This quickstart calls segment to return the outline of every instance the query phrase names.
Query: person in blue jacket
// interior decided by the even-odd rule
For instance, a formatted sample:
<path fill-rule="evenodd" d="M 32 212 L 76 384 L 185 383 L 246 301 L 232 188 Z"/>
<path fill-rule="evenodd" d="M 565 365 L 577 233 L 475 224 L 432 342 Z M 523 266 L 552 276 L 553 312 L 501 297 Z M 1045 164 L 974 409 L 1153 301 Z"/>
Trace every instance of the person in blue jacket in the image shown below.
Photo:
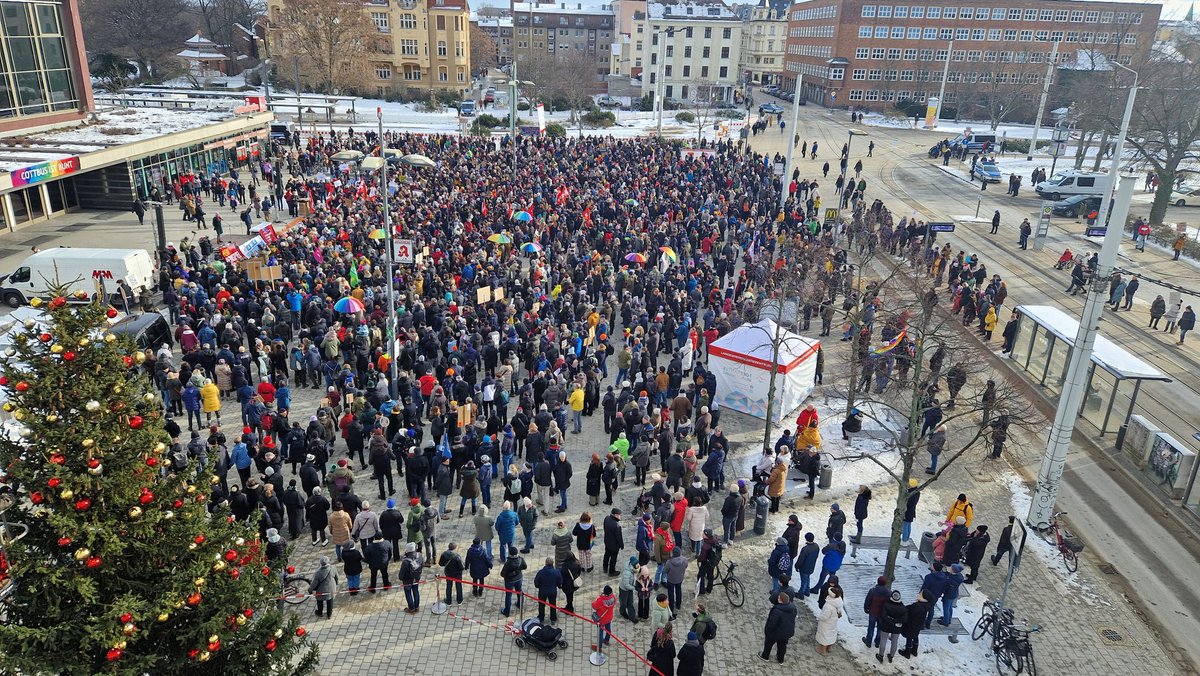
<path fill-rule="evenodd" d="M 200 416 L 201 406 L 201 397 L 199 388 L 190 381 L 182 391 L 181 396 L 188 418 L 188 429 L 193 430 L 202 427 Z M 195 427 L 193 427 L 193 418 L 195 423 Z"/>
<path fill-rule="evenodd" d="M 485 579 L 490 573 L 493 563 L 492 557 L 488 555 L 479 538 L 474 538 L 472 544 L 468 549 L 465 564 L 473 583 L 471 595 L 475 597 L 481 597 L 485 594 L 481 585 L 485 584 Z"/>
<path fill-rule="evenodd" d="M 554 567 L 554 558 L 547 557 L 543 568 L 535 575 L 534 582 L 540 603 L 538 605 L 538 620 L 544 623 L 547 605 L 550 607 L 550 623 L 557 623 L 557 592 L 563 581 L 561 572 Z"/>
<path fill-rule="evenodd" d="M 925 624 L 926 629 L 930 628 L 938 601 L 946 591 L 949 583 L 949 577 L 944 571 L 941 562 L 934 562 L 931 572 L 925 576 L 922 588 L 929 603 Z"/>
<path fill-rule="evenodd" d="M 823 557 L 821 562 L 822 568 L 816 587 L 820 588 L 828 577 L 837 573 L 841 566 L 846 552 L 846 547 L 840 532 L 833 534 L 832 539 L 822 550 Z"/>
<path fill-rule="evenodd" d="M 789 551 L 787 540 L 782 536 L 777 538 L 775 546 L 768 558 L 767 565 L 767 571 L 772 580 L 771 595 L 779 591 L 781 585 L 780 578 L 790 577 L 792 562 Z"/>
<path fill-rule="evenodd" d="M 494 525 L 502 552 L 506 552 L 508 547 L 513 544 L 515 537 L 515 530 L 519 521 L 518 516 L 513 509 L 511 501 L 505 501 L 502 505 L 502 509 L 495 519 Z"/>
<path fill-rule="evenodd" d="M 800 550 L 795 563 L 795 570 L 799 573 L 800 583 L 798 598 L 803 599 L 807 597 L 811 591 L 810 584 L 811 575 L 814 571 L 821 548 L 815 542 L 815 535 L 809 531 L 805 535 L 805 544 Z"/>
<path fill-rule="evenodd" d="M 953 616 L 954 606 L 958 598 L 961 586 L 964 582 L 963 567 L 960 563 L 954 563 L 951 567 L 951 572 L 946 576 L 947 582 L 945 590 L 942 596 L 942 600 L 943 618 L 937 622 L 943 626 L 949 626 Z"/>

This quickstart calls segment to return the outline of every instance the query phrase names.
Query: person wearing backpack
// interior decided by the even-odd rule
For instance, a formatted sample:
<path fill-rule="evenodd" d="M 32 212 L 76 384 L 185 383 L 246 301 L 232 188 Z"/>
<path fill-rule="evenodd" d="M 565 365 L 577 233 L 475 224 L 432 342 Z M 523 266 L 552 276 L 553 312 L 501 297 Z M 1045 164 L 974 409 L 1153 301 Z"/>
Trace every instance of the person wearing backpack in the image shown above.
<path fill-rule="evenodd" d="M 407 543 L 404 557 L 401 561 L 399 575 L 400 581 L 403 587 L 407 605 L 405 612 L 411 614 L 419 613 L 420 599 L 420 586 L 422 565 L 418 558 L 416 543 Z M 385 569 L 385 587 L 386 583 L 386 567 Z"/>
<path fill-rule="evenodd" d="M 704 604 L 697 602 L 692 614 L 693 620 L 691 627 L 691 631 L 695 633 L 701 645 L 716 638 L 717 632 L 717 624 L 710 614 L 706 610 Z"/>
<path fill-rule="evenodd" d="M 790 578 L 792 563 L 789 553 L 787 539 L 781 536 L 777 538 L 775 546 L 768 558 L 767 571 L 772 580 L 771 594 L 773 595 L 780 590 L 780 578 Z"/>
<path fill-rule="evenodd" d="M 436 511 L 432 509 L 431 503 L 428 499 L 424 499 L 421 504 L 423 508 L 419 521 L 427 566 L 431 566 L 436 558 L 436 533 L 437 525 L 440 520 L 437 515 Z"/>
<path fill-rule="evenodd" d="M 523 598 L 521 594 L 523 586 L 523 571 L 527 569 L 527 565 L 515 547 L 511 546 L 501 570 L 501 574 L 505 589 L 504 607 L 500 611 L 502 615 L 506 617 L 510 615 L 514 593 L 516 597 L 516 605 L 518 609 L 523 608 Z"/>

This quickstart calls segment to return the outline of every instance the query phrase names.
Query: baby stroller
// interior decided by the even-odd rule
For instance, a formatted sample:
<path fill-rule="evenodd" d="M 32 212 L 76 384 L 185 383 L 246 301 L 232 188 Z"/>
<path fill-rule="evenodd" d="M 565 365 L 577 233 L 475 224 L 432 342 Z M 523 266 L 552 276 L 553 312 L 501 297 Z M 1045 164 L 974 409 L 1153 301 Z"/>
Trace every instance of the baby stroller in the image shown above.
<path fill-rule="evenodd" d="M 514 643 L 520 649 L 527 645 L 545 653 L 548 659 L 552 661 L 557 660 L 556 648 L 568 648 L 568 642 L 562 638 L 562 631 L 557 628 L 545 625 L 536 618 L 529 618 L 520 623 L 520 634 L 514 638 Z"/>
<path fill-rule="evenodd" d="M 633 514 L 635 517 L 640 516 L 641 513 L 651 511 L 652 507 L 652 499 L 647 489 L 643 488 L 640 491 L 638 496 L 635 501 L 633 509 Z"/>

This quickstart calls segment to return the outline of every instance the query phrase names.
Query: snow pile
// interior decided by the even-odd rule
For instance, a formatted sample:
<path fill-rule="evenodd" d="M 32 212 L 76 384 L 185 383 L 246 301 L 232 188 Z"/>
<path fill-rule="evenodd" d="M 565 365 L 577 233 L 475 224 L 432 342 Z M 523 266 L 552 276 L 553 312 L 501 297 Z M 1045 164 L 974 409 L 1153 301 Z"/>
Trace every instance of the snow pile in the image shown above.
<path fill-rule="evenodd" d="M 99 122 L 71 129 L 30 136 L 31 141 L 52 144 L 79 142 L 113 145 L 125 144 L 194 129 L 230 119 L 233 115 L 228 111 L 211 111 L 179 110 L 159 108 L 122 108 L 102 110 L 95 115 Z"/>

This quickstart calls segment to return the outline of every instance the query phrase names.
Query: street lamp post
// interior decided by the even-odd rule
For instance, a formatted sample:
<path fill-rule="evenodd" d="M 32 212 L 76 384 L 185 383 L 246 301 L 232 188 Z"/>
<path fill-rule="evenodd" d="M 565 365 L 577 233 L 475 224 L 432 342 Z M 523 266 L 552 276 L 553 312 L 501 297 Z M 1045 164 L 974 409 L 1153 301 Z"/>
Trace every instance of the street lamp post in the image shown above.
<path fill-rule="evenodd" d="M 1135 179 L 1131 176 L 1120 177 L 1120 163 L 1137 93 L 1138 73 L 1114 61 L 1109 62 L 1134 74 L 1134 82 L 1129 92 L 1108 177 L 1108 184 L 1098 211 L 1107 224 L 1095 274 L 1090 283 L 1074 343 L 1069 355 L 1066 374 L 1054 420 L 1040 468 L 1033 498 L 1026 522 L 1035 528 L 1050 521 L 1053 515 L 1075 421 L 1079 414 L 1088 378 L 1088 363 L 1091 358 L 1100 320 L 1107 297 L 1107 283 L 1112 272 L 1130 205 Z M 1115 188 L 1118 196 L 1110 214 L 1109 209 Z"/>
<path fill-rule="evenodd" d="M 937 104 L 935 109 L 932 128 L 936 128 L 940 117 L 944 100 L 946 83 L 948 78 L 948 74 L 953 48 L 954 41 L 950 40 L 948 44 L 947 56 L 946 57 L 940 86 Z"/>
<path fill-rule="evenodd" d="M 666 27 L 654 33 L 658 40 L 658 57 L 656 81 L 654 91 L 657 124 L 656 125 L 656 136 L 661 139 L 662 133 L 662 121 L 664 108 L 663 93 L 665 89 L 663 82 L 665 55 L 665 37 L 673 37 L 676 29 L 672 27 Z"/>
<path fill-rule="evenodd" d="M 390 223 L 389 196 L 387 160 L 384 148 L 382 113 L 381 107 L 377 107 L 377 112 L 379 143 L 379 157 L 382 161 L 379 176 L 381 192 L 381 204 L 383 212 L 383 226 L 386 235 L 385 240 L 387 249 L 386 266 L 386 282 L 387 322 L 385 353 L 389 355 L 389 394 L 393 401 L 397 398 L 397 363 L 395 327 L 394 270 L 394 236 Z"/>
<path fill-rule="evenodd" d="M 1027 153 L 1027 161 L 1032 161 L 1041 127 L 1041 122 L 1047 102 L 1050 88 L 1053 80 L 1054 68 L 1057 61 L 1057 57 L 1060 43 L 1056 40 L 1053 44 L 1052 51 L 1047 63 L 1047 68 L 1032 136 Z"/>
<path fill-rule="evenodd" d="M 511 78 L 507 80 L 497 80 L 496 83 L 502 85 L 509 84 L 509 134 L 511 150 L 511 178 L 515 183 L 516 177 L 516 161 L 517 157 L 516 144 L 516 125 L 518 106 L 517 88 L 519 84 L 532 86 L 536 83 L 528 81 L 520 81 L 516 79 L 516 64 L 515 59 L 511 65 Z"/>
<path fill-rule="evenodd" d="M 781 181 L 779 208 L 783 209 L 790 195 L 790 183 L 793 170 L 793 158 L 795 143 L 787 144 L 785 171 Z M 804 75 L 800 72 L 797 76 L 795 91 L 792 104 L 793 105 L 791 125 L 795 135 L 798 122 L 798 114 L 800 95 Z"/>

